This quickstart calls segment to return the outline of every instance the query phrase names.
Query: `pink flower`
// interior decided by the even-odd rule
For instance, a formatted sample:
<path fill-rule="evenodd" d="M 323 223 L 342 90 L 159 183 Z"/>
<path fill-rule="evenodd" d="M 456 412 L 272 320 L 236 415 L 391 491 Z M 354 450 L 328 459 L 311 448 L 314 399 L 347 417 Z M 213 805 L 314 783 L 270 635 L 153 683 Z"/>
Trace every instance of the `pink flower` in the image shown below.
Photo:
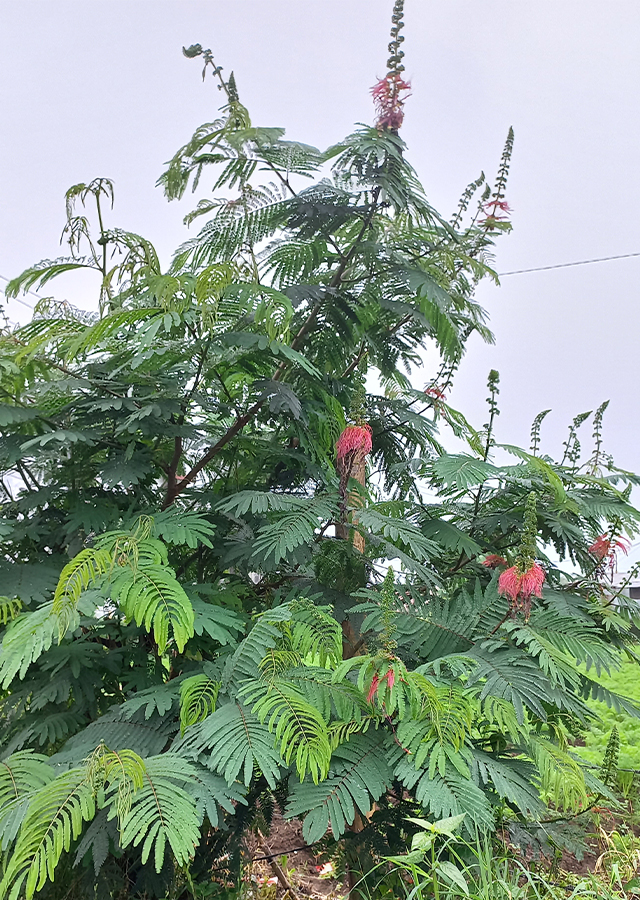
<path fill-rule="evenodd" d="M 483 208 L 486 213 L 486 217 L 478 223 L 486 227 L 490 227 L 499 222 L 506 220 L 512 211 L 507 201 L 497 200 L 490 200 L 483 204 Z M 501 216 L 498 211 L 507 214 Z"/>
<path fill-rule="evenodd" d="M 439 406 L 439 404 L 445 400 L 445 393 L 441 389 L 434 385 L 431 386 L 424 389 L 424 394 L 434 399 L 434 406 Z"/>
<path fill-rule="evenodd" d="M 513 566 L 507 569 L 499 576 L 498 591 L 500 595 L 509 597 L 514 604 L 518 599 L 529 600 L 533 594 L 541 599 L 542 585 L 546 577 L 543 569 L 535 562 L 527 571 L 522 574 L 517 566 Z"/>
<path fill-rule="evenodd" d="M 385 130 L 398 131 L 403 121 L 404 116 L 403 105 L 408 95 L 401 96 L 410 89 L 410 84 L 402 79 L 398 72 L 391 72 L 371 89 L 377 114 L 376 126 L 380 131 Z"/>
<path fill-rule="evenodd" d="M 531 599 L 534 595 L 540 599 L 542 595 L 542 586 L 545 579 L 544 570 L 535 562 L 531 567 L 522 573 L 517 565 L 508 568 L 500 575 L 498 583 L 498 591 L 500 595 L 509 597 L 512 615 L 519 611 L 523 612 L 525 621 L 528 621 L 531 609 Z"/>
<path fill-rule="evenodd" d="M 370 425 L 366 424 L 361 426 L 357 425 L 350 425 L 345 428 L 337 441 L 336 446 L 338 460 L 344 459 L 346 455 L 351 453 L 360 454 L 364 457 L 371 452 L 372 446 L 372 431 Z"/>
<path fill-rule="evenodd" d="M 542 586 L 545 580 L 545 574 L 542 568 L 535 563 L 531 568 L 522 575 L 520 586 L 520 594 L 524 599 L 528 599 L 533 595 L 539 598 L 542 598 Z"/>
<path fill-rule="evenodd" d="M 516 566 L 511 566 L 500 575 L 498 585 L 498 591 L 500 595 L 509 597 L 514 602 L 519 594 L 521 578 L 520 572 Z"/>
<path fill-rule="evenodd" d="M 501 567 L 505 567 L 508 565 L 507 560 L 503 557 L 496 554 L 488 554 L 482 563 L 483 566 L 494 569 Z"/>
<path fill-rule="evenodd" d="M 386 680 L 390 691 L 393 687 L 395 682 L 395 674 L 394 669 L 390 668 L 385 675 L 382 680 Z"/>
<path fill-rule="evenodd" d="M 628 554 L 629 542 L 626 538 L 615 539 L 615 537 L 609 537 L 606 535 L 600 535 L 592 545 L 588 548 L 590 553 L 596 557 L 600 561 L 609 556 L 614 556 L 618 549 L 622 550 L 625 554 Z"/>
<path fill-rule="evenodd" d="M 372 681 L 367 695 L 367 702 L 372 703 L 374 698 L 376 695 L 380 681 L 378 674 L 377 673 L 373 675 Z"/>

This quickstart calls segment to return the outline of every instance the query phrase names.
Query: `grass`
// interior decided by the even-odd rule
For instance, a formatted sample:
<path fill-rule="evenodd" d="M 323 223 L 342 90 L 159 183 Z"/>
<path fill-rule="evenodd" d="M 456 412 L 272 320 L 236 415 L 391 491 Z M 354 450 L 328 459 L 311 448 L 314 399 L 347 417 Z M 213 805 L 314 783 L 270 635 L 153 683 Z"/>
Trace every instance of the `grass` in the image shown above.
<path fill-rule="evenodd" d="M 590 701 L 589 705 L 594 711 L 597 717 L 591 724 L 589 730 L 584 736 L 585 746 L 575 748 L 575 752 L 587 762 L 597 765 L 602 763 L 605 750 L 613 725 L 617 726 L 620 737 L 620 754 L 618 763 L 621 768 L 640 769 L 640 719 L 635 718 L 624 712 L 617 712 L 598 701 Z M 608 676 L 604 672 L 597 680 L 609 689 L 640 703 L 640 665 L 631 661 L 625 661 L 620 669 Z"/>

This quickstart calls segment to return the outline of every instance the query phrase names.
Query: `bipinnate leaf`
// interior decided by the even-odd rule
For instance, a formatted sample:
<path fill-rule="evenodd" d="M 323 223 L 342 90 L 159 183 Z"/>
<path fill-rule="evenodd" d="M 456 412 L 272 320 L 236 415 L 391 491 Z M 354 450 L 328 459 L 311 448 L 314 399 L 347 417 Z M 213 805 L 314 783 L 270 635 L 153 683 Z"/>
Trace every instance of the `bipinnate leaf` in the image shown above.
<path fill-rule="evenodd" d="M 289 818 L 304 816 L 303 835 L 308 842 L 318 841 L 330 827 L 335 838 L 339 838 L 353 821 L 358 810 L 363 815 L 369 812 L 374 801 L 378 799 L 392 780 L 393 774 L 385 756 L 384 735 L 379 732 L 371 732 L 364 734 L 356 734 L 334 751 L 328 776 L 317 784 L 306 781 L 299 781 L 293 785 L 285 815 Z"/>
<path fill-rule="evenodd" d="M 111 593 L 127 616 L 139 625 L 143 625 L 147 631 L 152 632 L 160 653 L 164 652 L 169 641 L 170 629 L 178 650 L 182 652 L 187 641 L 193 636 L 194 614 L 191 602 L 169 568 L 161 565 L 144 565 L 136 569 L 124 568 L 115 575 L 112 581 Z"/>
<path fill-rule="evenodd" d="M 186 758 L 200 758 L 209 768 L 223 776 L 230 786 L 239 777 L 248 787 L 256 769 L 260 770 L 272 789 L 279 779 L 284 762 L 275 748 L 274 736 L 265 724 L 261 723 L 249 708 L 237 702 L 231 702 L 217 708 L 215 712 L 203 721 L 189 728 L 183 737 L 174 746 L 174 752 Z"/>
<path fill-rule="evenodd" d="M 146 863 L 153 850 L 153 862 L 157 872 L 161 871 L 167 843 L 178 865 L 186 865 L 200 839 L 200 821 L 194 800 L 184 787 L 196 774 L 196 769 L 185 760 L 172 754 L 167 753 L 144 760 L 144 776 L 142 786 L 132 794 L 130 809 L 121 817 L 120 832 L 120 843 L 125 849 L 128 845 L 141 846 L 142 864 Z M 115 816 L 115 806 L 110 814 Z"/>

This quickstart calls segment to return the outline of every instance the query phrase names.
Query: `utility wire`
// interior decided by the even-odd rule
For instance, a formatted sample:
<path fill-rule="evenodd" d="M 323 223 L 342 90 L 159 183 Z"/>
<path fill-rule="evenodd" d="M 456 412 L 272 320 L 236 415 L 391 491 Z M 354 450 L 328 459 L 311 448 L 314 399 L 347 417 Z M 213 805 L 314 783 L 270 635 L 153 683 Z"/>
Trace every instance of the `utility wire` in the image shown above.
<path fill-rule="evenodd" d="M 29 309 L 33 311 L 34 307 L 30 304 L 23 300 L 17 297 L 13 298 L 12 299 Z M 32 291 L 28 290 L 24 293 L 27 293 L 35 297 L 39 300 L 42 299 L 39 295 Z M 11 280 L 0 274 L 0 279 L 8 283 Z"/>
<path fill-rule="evenodd" d="M 640 257 L 640 252 L 623 254 L 604 257 L 538 267 L 510 271 L 502 273 L 498 273 L 499 277 L 538 272 L 597 263 L 630 258 Z M 33 310 L 32 306 L 19 298 L 11 298 L 26 307 Z M 39 295 L 30 290 L 24 292 L 39 299 L 43 299 Z M 0 275 L 0 279 L 7 282 L 10 280 L 6 276 Z"/>
<path fill-rule="evenodd" d="M 634 252 L 625 254 L 584 260 L 546 266 L 525 269 L 499 273 L 499 277 L 503 277 L 511 275 L 529 273 L 590 264 L 636 257 L 640 257 L 640 252 Z"/>

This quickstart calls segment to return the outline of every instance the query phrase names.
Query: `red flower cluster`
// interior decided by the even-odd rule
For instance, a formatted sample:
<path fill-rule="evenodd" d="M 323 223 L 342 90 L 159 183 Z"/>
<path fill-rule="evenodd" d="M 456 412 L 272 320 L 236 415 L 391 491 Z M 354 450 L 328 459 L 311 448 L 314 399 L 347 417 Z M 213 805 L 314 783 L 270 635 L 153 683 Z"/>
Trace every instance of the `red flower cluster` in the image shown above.
<path fill-rule="evenodd" d="M 386 680 L 390 691 L 393 687 L 395 682 L 395 674 L 392 668 L 391 668 L 380 678 L 377 673 L 374 674 L 372 680 L 367 696 L 367 702 L 372 703 L 377 693 L 379 685 Z"/>
<path fill-rule="evenodd" d="M 361 426 L 357 425 L 350 425 L 345 428 L 339 438 L 336 444 L 337 456 L 338 460 L 342 460 L 350 453 L 358 453 L 365 456 L 371 452 L 372 446 L 372 428 L 367 424 Z"/>
<path fill-rule="evenodd" d="M 410 88 L 410 84 L 402 79 L 399 72 L 390 72 L 374 86 L 371 90 L 377 115 L 376 126 L 380 131 L 385 130 L 398 131 L 402 124 L 404 116 L 403 105 L 408 96 L 407 92 Z"/>
<path fill-rule="evenodd" d="M 507 201 L 494 199 L 486 202 L 482 207 L 486 213 L 486 217 L 479 222 L 480 226 L 490 227 L 495 223 L 506 220 L 512 211 Z M 507 214 L 505 215 L 500 215 L 499 212 Z"/>
<path fill-rule="evenodd" d="M 488 554 L 482 563 L 483 566 L 493 569 L 501 567 L 505 567 L 508 565 L 507 560 L 503 557 L 496 554 Z"/>
<path fill-rule="evenodd" d="M 523 611 L 527 620 L 531 609 L 531 598 L 534 594 L 537 598 L 542 598 L 542 586 L 545 580 L 544 570 L 535 562 L 530 568 L 522 573 L 516 564 L 507 569 L 500 575 L 498 583 L 498 591 L 500 595 L 508 597 L 514 613 L 519 610 Z"/>
<path fill-rule="evenodd" d="M 613 557 L 618 549 L 623 551 L 627 555 L 630 542 L 624 538 L 617 538 L 604 535 L 600 535 L 596 540 L 589 548 L 589 552 L 600 561 L 608 557 Z"/>
<path fill-rule="evenodd" d="M 445 393 L 438 387 L 434 385 L 425 388 L 424 393 L 429 397 L 433 398 L 434 402 L 434 406 L 438 407 L 440 403 L 444 402 L 445 398 Z"/>

